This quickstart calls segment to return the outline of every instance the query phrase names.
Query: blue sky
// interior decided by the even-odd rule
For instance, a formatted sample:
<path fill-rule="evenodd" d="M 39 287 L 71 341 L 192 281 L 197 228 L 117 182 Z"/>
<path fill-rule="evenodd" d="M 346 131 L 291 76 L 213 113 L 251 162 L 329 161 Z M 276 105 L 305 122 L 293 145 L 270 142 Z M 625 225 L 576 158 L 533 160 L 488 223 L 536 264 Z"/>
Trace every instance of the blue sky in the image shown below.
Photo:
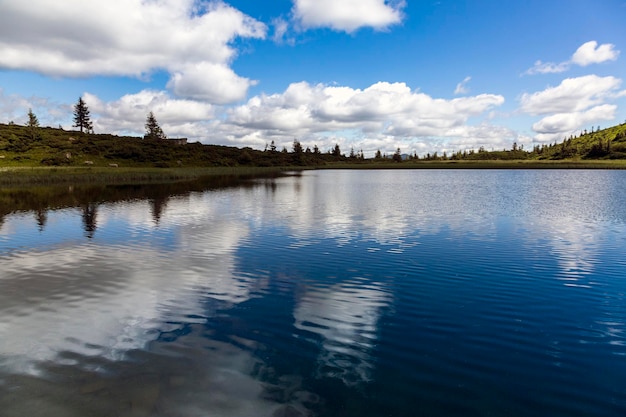
<path fill-rule="evenodd" d="M 152 110 L 168 136 L 218 144 L 263 149 L 269 141 L 289 148 L 294 139 L 326 151 L 337 142 L 346 153 L 351 146 L 371 157 L 378 148 L 384 152 L 449 152 L 483 146 L 488 149 L 510 148 L 514 141 L 527 147 L 551 142 L 593 127 L 615 125 L 626 121 L 626 58 L 622 53 L 626 36 L 626 0 L 481 1 L 355 0 L 275 0 L 271 1 L 117 0 L 100 1 L 4 0 L 0 2 L 0 122 L 24 123 L 30 107 L 44 125 L 71 127 L 72 106 L 81 95 L 90 107 L 96 132 L 143 135 L 146 115 Z"/>

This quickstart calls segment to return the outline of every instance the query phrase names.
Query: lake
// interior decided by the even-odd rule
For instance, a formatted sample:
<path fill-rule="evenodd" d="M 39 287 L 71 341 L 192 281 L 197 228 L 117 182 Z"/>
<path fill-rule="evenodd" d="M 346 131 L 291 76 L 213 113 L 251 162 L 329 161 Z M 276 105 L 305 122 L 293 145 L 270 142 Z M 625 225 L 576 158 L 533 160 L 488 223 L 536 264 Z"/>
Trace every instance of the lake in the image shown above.
<path fill-rule="evenodd" d="M 333 170 L 292 173 L 276 178 L 228 179 L 164 186 L 87 186 L 0 190 L 0 413 L 3 417 L 134 416 L 360 416 L 620 416 L 626 414 L 626 171 L 546 170 Z"/>

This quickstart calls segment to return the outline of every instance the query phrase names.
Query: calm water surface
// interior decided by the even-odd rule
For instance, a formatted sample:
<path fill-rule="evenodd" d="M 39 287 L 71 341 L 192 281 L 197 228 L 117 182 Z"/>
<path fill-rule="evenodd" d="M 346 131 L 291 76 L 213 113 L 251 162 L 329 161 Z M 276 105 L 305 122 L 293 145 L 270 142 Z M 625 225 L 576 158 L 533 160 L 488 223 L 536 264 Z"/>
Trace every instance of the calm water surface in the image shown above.
<path fill-rule="evenodd" d="M 623 416 L 626 412 L 626 171 L 389 171 L 320 171 L 219 186 L 146 190 L 141 187 L 0 191 L 0 415 L 4 417 L 43 416 L 366 416 Z"/>

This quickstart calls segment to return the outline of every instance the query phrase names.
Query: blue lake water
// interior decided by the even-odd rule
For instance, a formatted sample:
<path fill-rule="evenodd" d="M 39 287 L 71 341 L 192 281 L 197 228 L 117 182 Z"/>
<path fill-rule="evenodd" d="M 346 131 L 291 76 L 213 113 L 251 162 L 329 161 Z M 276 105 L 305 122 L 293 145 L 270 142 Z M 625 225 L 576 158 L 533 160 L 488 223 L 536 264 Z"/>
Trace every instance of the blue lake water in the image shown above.
<path fill-rule="evenodd" d="M 312 171 L 274 178 L 158 192 L 131 187 L 81 191 L 73 186 L 55 190 L 59 203 L 41 196 L 31 209 L 24 201 L 35 197 L 13 192 L 0 209 L 0 415 L 4 417 L 43 416 L 360 416 L 626 416 L 626 171 L 545 170 L 383 170 L 379 171 Z"/>

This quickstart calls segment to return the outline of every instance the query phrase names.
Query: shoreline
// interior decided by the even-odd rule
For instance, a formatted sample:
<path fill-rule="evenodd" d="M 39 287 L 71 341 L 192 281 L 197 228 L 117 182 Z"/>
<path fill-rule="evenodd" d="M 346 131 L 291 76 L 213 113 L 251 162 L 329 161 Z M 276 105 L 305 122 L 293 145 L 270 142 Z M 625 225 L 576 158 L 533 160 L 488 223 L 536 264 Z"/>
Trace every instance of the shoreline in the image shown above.
<path fill-rule="evenodd" d="M 314 169 L 430 169 L 541 169 L 602 169 L 621 170 L 626 169 L 626 160 L 483 160 L 467 161 L 449 160 L 447 161 L 425 161 L 394 163 L 366 163 L 354 164 L 348 163 L 336 164 L 330 164 L 323 167 L 319 167 Z"/>
<path fill-rule="evenodd" d="M 204 177 L 221 176 L 252 176 L 278 174 L 287 171 L 322 170 L 337 169 L 370 170 L 403 169 L 479 169 L 483 170 L 496 169 L 592 169 L 621 170 L 626 169 L 626 160 L 559 160 L 539 161 L 535 160 L 487 161 L 480 161 L 427 161 L 392 163 L 388 162 L 341 163 L 312 166 L 252 167 L 248 166 L 228 167 L 192 167 L 170 168 L 130 167 L 113 168 L 109 167 L 0 167 L 0 186 L 71 184 L 100 184 L 104 183 L 123 184 L 163 183 L 196 180 Z"/>
<path fill-rule="evenodd" d="M 284 171 L 286 167 L 196 167 L 174 168 L 156 168 L 128 167 L 122 168 L 88 167 L 0 167 L 0 186 L 19 186 L 73 184 L 146 184 L 169 183 L 192 181 L 204 178 L 222 176 L 258 176 L 279 174 Z"/>

